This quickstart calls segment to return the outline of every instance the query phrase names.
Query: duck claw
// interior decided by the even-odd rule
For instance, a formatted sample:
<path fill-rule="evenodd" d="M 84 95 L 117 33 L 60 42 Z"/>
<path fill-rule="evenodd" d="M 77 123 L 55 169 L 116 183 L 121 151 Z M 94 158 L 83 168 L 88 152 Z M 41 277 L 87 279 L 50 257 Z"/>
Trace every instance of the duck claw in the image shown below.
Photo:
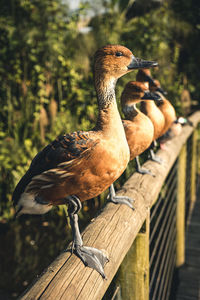
<path fill-rule="evenodd" d="M 162 159 L 158 156 L 155 155 L 155 156 L 151 158 L 151 160 L 156 162 L 162 165 L 164 163 Z"/>
<path fill-rule="evenodd" d="M 114 196 L 109 198 L 110 202 L 113 202 L 115 204 L 124 204 L 128 206 L 132 209 L 134 210 L 134 208 L 132 204 L 134 201 L 134 200 L 126 196 Z"/>
<path fill-rule="evenodd" d="M 126 196 L 116 196 L 116 195 L 113 184 L 109 187 L 109 193 L 108 197 L 109 201 L 114 203 L 115 204 L 124 204 L 128 206 L 132 209 L 134 210 L 134 208 L 132 204 L 130 204 L 134 202 L 134 200 Z"/>
<path fill-rule="evenodd" d="M 109 261 L 105 254 L 101 251 L 95 248 L 84 246 L 75 246 L 73 250 L 73 252 L 76 256 L 80 258 L 84 264 L 84 265 L 96 270 L 103 278 L 103 279 L 107 279 L 106 278 L 104 271 L 104 265 Z"/>
<path fill-rule="evenodd" d="M 158 155 L 157 157 L 151 148 L 149 155 L 150 153 L 150 158 L 151 160 L 156 162 L 162 165 L 164 162 Z"/>
<path fill-rule="evenodd" d="M 138 169 L 136 171 L 141 174 L 147 174 L 153 176 L 151 177 L 155 177 L 155 176 L 150 170 L 142 168 Z"/>

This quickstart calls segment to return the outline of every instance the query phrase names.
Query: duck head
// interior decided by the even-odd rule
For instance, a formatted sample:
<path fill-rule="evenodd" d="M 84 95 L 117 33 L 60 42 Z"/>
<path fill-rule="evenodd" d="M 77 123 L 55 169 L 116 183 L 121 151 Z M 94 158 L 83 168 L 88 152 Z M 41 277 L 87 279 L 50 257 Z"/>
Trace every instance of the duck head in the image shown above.
<path fill-rule="evenodd" d="M 140 69 L 137 74 L 136 76 L 136 80 L 139 81 L 143 82 L 147 82 L 149 83 L 149 87 L 152 92 L 159 92 L 163 95 L 167 95 L 167 92 L 162 89 L 159 81 L 158 80 L 154 80 L 151 76 L 151 73 L 149 69 Z"/>
<path fill-rule="evenodd" d="M 146 68 L 148 68 L 153 67 L 158 65 L 158 63 L 154 61 L 146 61 L 135 57 L 131 51 L 127 48 L 123 46 L 119 45 L 108 45 L 99 49 L 95 54 L 95 73 L 97 73 L 105 76 L 107 75 L 116 79 L 135 69 Z"/>
<path fill-rule="evenodd" d="M 153 92 L 158 92 L 165 96 L 166 94 L 167 96 L 167 92 L 162 89 L 159 81 L 157 80 L 152 80 L 150 83 L 150 90 Z"/>
<path fill-rule="evenodd" d="M 154 100 L 155 101 L 160 101 L 161 97 L 157 94 L 149 91 L 148 87 L 144 84 L 145 83 L 134 81 L 130 81 L 132 82 L 127 83 L 122 93 L 121 100 L 122 109 L 125 115 L 126 115 L 126 111 L 137 103 L 141 102 L 142 101 Z"/>
<path fill-rule="evenodd" d="M 153 84 L 153 80 L 151 76 L 151 73 L 149 69 L 144 68 L 139 70 L 138 71 L 138 72 L 136 76 L 136 80 L 142 82 L 148 83 L 150 84 L 148 85 Z"/>

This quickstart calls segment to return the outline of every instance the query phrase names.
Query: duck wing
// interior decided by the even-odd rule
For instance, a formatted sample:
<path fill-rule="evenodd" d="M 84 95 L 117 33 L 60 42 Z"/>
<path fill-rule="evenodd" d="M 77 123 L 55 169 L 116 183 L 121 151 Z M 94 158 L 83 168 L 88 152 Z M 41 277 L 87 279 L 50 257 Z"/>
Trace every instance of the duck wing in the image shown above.
<path fill-rule="evenodd" d="M 28 170 L 18 183 L 13 193 L 13 200 L 15 207 L 20 199 L 21 194 L 25 191 L 30 192 L 34 190 L 34 187 L 39 186 L 43 184 L 48 184 L 48 182 L 57 181 L 67 176 L 66 174 L 70 172 L 70 166 L 78 163 L 81 157 L 83 157 L 88 154 L 89 150 L 96 146 L 98 142 L 98 140 L 92 138 L 92 134 L 87 132 L 81 131 L 71 133 L 57 137 L 52 143 L 48 145 L 35 156 Z"/>

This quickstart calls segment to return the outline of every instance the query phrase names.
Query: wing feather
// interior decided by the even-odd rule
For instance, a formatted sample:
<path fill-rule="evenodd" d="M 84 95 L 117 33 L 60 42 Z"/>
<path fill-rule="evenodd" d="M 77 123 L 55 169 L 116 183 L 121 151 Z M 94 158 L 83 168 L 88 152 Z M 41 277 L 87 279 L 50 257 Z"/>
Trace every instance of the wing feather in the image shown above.
<path fill-rule="evenodd" d="M 13 194 L 13 201 L 15 206 L 18 202 L 20 197 L 23 192 L 33 192 L 39 186 L 44 189 L 53 184 L 55 184 L 59 181 L 65 180 L 66 178 L 75 175 L 70 172 L 70 168 L 74 165 L 81 163 L 81 157 L 87 155 L 88 151 L 95 146 L 99 141 L 93 138 L 91 132 L 78 131 L 73 133 L 60 136 L 54 140 L 51 144 L 47 145 L 44 149 L 37 154 L 33 160 L 28 170 L 19 182 L 16 187 Z"/>

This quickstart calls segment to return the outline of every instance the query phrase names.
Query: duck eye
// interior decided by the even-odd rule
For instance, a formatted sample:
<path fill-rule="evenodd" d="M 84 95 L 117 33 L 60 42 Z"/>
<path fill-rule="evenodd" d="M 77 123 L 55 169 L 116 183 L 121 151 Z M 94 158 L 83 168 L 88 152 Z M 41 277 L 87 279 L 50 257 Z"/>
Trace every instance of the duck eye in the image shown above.
<path fill-rule="evenodd" d="M 123 53 L 121 52 L 117 52 L 114 54 L 118 57 L 123 56 Z"/>

